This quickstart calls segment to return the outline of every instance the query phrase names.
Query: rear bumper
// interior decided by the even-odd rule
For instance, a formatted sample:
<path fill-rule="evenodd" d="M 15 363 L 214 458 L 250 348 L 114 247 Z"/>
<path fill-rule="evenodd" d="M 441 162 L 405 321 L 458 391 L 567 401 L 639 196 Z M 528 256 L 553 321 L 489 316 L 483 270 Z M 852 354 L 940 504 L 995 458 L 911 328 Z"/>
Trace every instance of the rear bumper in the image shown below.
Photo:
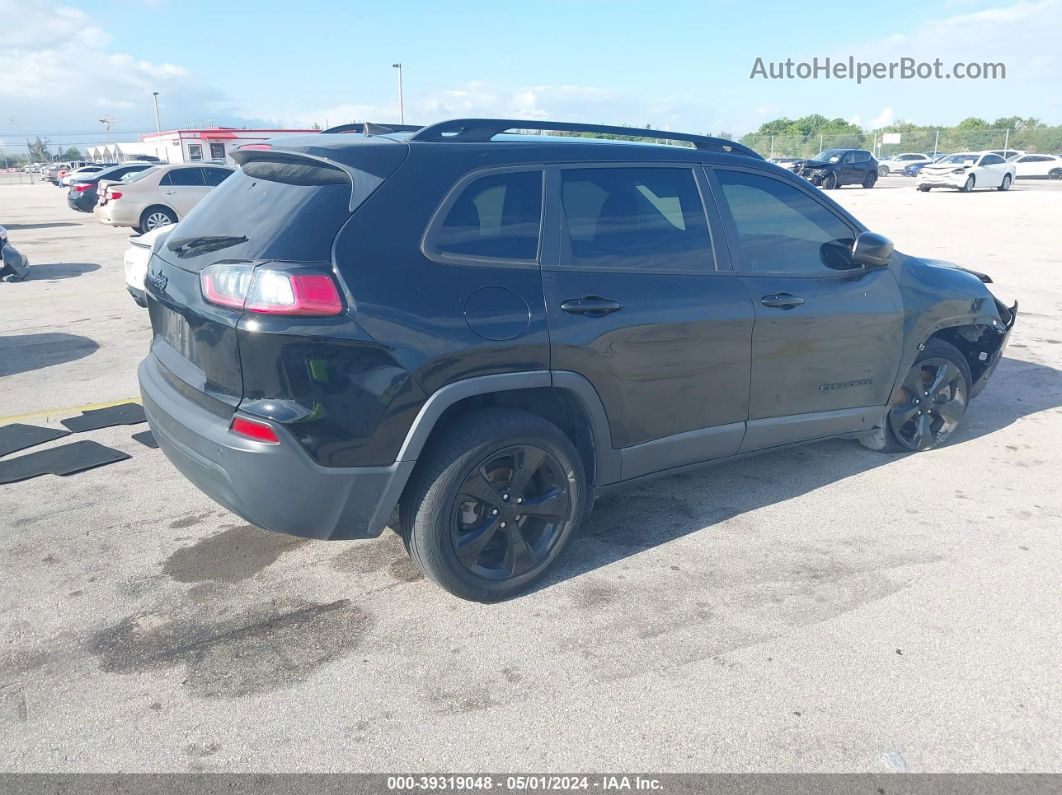
<path fill-rule="evenodd" d="M 289 433 L 278 423 L 270 423 L 282 442 L 278 445 L 261 443 L 229 432 L 229 421 L 189 401 L 168 383 L 155 356 L 150 353 L 140 366 L 138 372 L 145 413 L 158 446 L 179 471 L 209 497 L 254 525 L 277 532 L 315 539 L 349 539 L 377 537 L 386 526 L 415 462 L 397 462 L 387 467 L 325 468 L 312 461 Z"/>

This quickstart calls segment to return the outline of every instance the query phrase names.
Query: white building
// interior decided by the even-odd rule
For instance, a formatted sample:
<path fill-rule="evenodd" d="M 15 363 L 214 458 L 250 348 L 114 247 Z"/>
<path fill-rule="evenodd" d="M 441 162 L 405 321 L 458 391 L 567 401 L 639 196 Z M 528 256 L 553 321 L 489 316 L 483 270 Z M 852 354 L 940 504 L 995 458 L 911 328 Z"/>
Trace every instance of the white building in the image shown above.
<path fill-rule="evenodd" d="M 232 149 L 243 144 L 261 141 L 285 135 L 319 132 L 312 129 L 247 129 L 218 127 L 201 129 L 184 129 L 139 135 L 140 141 L 93 146 L 88 148 L 88 158 L 94 161 L 106 163 L 119 162 L 130 159 L 150 159 L 174 163 L 185 163 L 206 160 L 225 160 Z"/>

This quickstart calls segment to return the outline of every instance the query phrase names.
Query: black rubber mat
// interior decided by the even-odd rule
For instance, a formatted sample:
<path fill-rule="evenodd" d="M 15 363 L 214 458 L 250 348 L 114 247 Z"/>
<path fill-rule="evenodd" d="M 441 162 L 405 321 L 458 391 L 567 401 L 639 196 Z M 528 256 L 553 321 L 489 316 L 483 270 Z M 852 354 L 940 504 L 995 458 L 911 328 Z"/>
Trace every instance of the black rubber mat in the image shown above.
<path fill-rule="evenodd" d="M 157 449 L 158 445 L 151 431 L 149 430 L 132 434 L 133 439 L 150 448 Z"/>
<path fill-rule="evenodd" d="M 80 432 L 121 425 L 129 425 L 141 423 L 146 421 L 142 406 L 131 402 L 106 408 L 88 411 L 79 416 L 61 421 L 64 426 L 74 432 Z"/>
<path fill-rule="evenodd" d="M 7 484 L 29 479 L 46 474 L 67 475 L 130 458 L 128 454 L 91 441 L 85 440 L 59 446 L 7 460 L 0 460 L 0 484 Z"/>
<path fill-rule="evenodd" d="M 0 456 L 4 456 L 17 451 L 69 435 L 70 431 L 65 430 L 15 423 L 0 427 Z"/>

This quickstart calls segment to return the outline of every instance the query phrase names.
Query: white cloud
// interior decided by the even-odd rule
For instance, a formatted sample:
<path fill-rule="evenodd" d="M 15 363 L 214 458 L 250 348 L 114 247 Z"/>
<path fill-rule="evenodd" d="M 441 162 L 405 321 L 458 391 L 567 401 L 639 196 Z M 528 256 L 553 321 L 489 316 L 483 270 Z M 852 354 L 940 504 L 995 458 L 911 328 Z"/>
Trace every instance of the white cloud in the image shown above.
<path fill-rule="evenodd" d="M 869 121 L 868 126 L 869 129 L 876 129 L 893 124 L 896 120 L 896 114 L 892 107 L 885 107 L 879 114 Z"/>
<path fill-rule="evenodd" d="M 0 0 L 0 58 L 0 104 L 5 128 L 14 123 L 16 130 L 31 133 L 40 130 L 103 131 L 98 119 L 108 116 L 113 117 L 115 131 L 150 129 L 155 127 L 151 91 L 160 91 L 160 109 L 165 125 L 182 125 L 205 116 L 226 114 L 230 106 L 223 93 L 196 80 L 182 65 L 151 62 L 112 48 L 110 35 L 84 11 L 45 0 Z M 85 141 L 63 140 L 56 143 L 83 143 L 96 139 L 84 134 Z"/>

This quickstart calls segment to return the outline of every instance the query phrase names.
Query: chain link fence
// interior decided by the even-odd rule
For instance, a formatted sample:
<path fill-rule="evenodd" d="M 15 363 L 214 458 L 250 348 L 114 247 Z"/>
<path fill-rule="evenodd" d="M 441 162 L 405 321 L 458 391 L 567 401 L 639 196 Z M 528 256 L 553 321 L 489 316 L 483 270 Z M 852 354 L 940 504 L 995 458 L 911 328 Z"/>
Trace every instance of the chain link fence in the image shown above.
<path fill-rule="evenodd" d="M 795 136 L 746 135 L 738 140 L 768 158 L 809 158 L 821 151 L 834 148 L 858 148 L 871 150 L 879 159 L 902 153 L 923 153 L 931 155 L 968 151 L 1003 149 L 1055 154 L 1062 152 L 1062 127 L 1025 130 L 1001 129 L 974 130 L 953 128 L 924 129 L 894 133 L 871 132 L 854 134 Z M 888 135 L 900 135 L 900 143 L 884 143 Z"/>

